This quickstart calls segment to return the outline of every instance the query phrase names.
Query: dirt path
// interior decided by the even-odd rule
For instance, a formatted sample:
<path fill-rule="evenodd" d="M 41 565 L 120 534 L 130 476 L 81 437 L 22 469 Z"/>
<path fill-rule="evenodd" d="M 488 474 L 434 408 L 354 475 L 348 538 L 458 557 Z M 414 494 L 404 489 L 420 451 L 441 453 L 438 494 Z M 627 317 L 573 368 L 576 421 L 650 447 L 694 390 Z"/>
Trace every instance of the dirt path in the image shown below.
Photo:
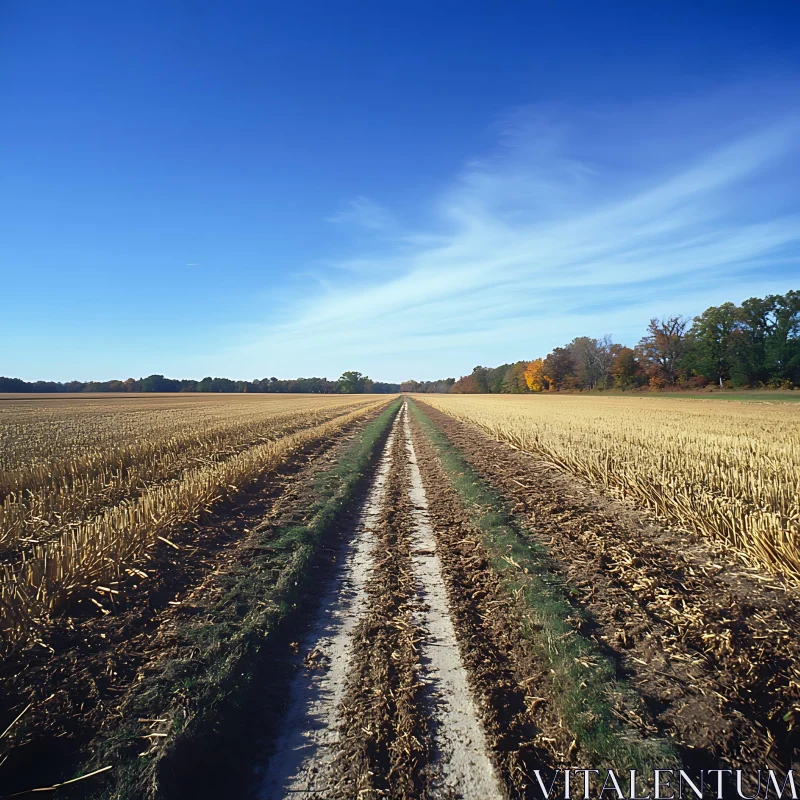
<path fill-rule="evenodd" d="M 489 741 L 497 775 L 505 786 L 506 796 L 515 798 L 542 797 L 533 776 L 535 769 L 551 770 L 569 763 L 574 753 L 571 734 L 565 727 L 550 691 L 552 680 L 547 666 L 527 635 L 524 609 L 518 597 L 504 589 L 490 565 L 490 557 L 481 541 L 481 532 L 475 528 L 455 489 L 449 481 L 434 447 L 417 422 L 412 422 L 412 433 L 421 476 L 427 495 L 428 512 L 435 532 L 452 616 L 460 642 L 468 643 L 462 650 L 472 689 L 478 698 L 478 708 L 483 728 Z"/>
<path fill-rule="evenodd" d="M 263 800 L 277 800 L 291 794 L 301 796 L 324 795 L 332 780 L 331 772 L 337 741 L 337 711 L 342 698 L 351 655 L 350 639 L 354 628 L 365 612 L 367 603 L 366 584 L 372 564 L 374 529 L 382 508 L 398 427 L 396 419 L 359 519 L 355 534 L 341 555 L 340 565 L 322 600 L 318 616 L 305 638 L 298 654 L 299 670 L 291 689 L 291 697 L 275 752 L 270 760 L 259 796 Z"/>
<path fill-rule="evenodd" d="M 457 477 L 472 471 L 492 492 L 519 539 L 543 546 L 550 575 L 568 592 L 568 636 L 587 640 L 635 690 L 637 701 L 615 694 L 610 709 L 639 739 L 670 738 L 686 768 L 795 766 L 800 752 L 800 602 L 797 595 L 724 557 L 704 542 L 663 527 L 629 507 L 591 491 L 586 485 L 419 402 L 434 427 L 403 405 L 388 432 L 389 412 L 358 471 L 358 501 L 346 506 L 322 541 L 316 583 L 281 602 L 294 609 L 278 645 L 252 681 L 258 700 L 240 705 L 249 724 L 239 726 L 266 754 L 249 791 L 261 800 L 278 798 L 484 800 L 542 797 L 534 772 L 590 762 L 597 750 L 565 714 L 564 694 L 539 642 L 542 625 L 511 578 L 496 569 L 497 554 L 481 522 L 496 506 L 482 500 L 477 518 Z M 241 606 L 263 606 L 262 583 L 232 599 L 206 619 L 236 577 L 282 574 L 295 562 L 295 548 L 279 556 L 264 528 L 289 531 L 308 520 L 318 478 L 347 451 L 346 442 L 320 444 L 286 466 L 286 474 L 255 485 L 229 506 L 176 536 L 177 549 L 165 548 L 131 579 L 130 599 L 121 581 L 114 615 L 87 608 L 59 635 L 86 639 L 80 650 L 38 654 L 22 687 L 57 707 L 58 722 L 87 727 L 125 712 L 123 686 L 141 680 L 173 696 L 173 670 L 198 660 L 196 629 L 210 621 L 235 631 Z M 203 777 L 203 760 L 253 763 L 252 751 L 238 751 L 218 732 L 238 725 L 235 713 L 184 760 Z M 26 773 L 59 756 L 50 740 L 30 747 Z M 166 737 L 160 728 L 133 729 L 135 740 Z M 177 775 L 172 798 L 185 796 L 185 772 Z M 148 714 L 128 714 L 148 726 L 167 722 Z M 201 776 L 195 796 L 218 796 Z M 448 462 L 440 433 L 463 460 Z M 15 702 L 23 709 L 29 698 L 15 686 Z M 140 589 L 146 589 L 149 605 L 133 603 Z M 209 702 L 209 715 L 229 713 Z M 506 558 L 520 573 L 528 569 Z"/>
<path fill-rule="evenodd" d="M 480 716 L 474 702 L 451 613 L 406 406 L 402 407 L 388 440 L 353 537 L 344 549 L 336 575 L 324 592 L 317 617 L 297 654 L 298 669 L 281 732 L 258 795 L 263 800 L 287 797 L 419 797 L 494 800 L 503 797 Z"/>

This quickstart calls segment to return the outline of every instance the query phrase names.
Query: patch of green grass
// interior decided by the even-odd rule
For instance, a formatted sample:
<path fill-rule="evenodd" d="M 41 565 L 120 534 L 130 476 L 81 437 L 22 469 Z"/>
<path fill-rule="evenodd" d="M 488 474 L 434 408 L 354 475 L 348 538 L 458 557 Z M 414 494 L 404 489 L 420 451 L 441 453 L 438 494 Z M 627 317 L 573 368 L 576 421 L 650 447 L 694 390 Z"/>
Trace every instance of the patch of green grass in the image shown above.
<path fill-rule="evenodd" d="M 541 396 L 554 397 L 562 396 L 611 397 L 621 397 L 647 399 L 692 400 L 720 400 L 757 403 L 785 403 L 800 402 L 800 391 L 796 390 L 752 389 L 737 390 L 733 389 L 720 390 L 715 387 L 707 390 L 667 391 L 660 392 L 644 391 L 600 390 L 592 390 L 540 395 L 529 395 L 533 397 Z"/>
<path fill-rule="evenodd" d="M 112 780 L 94 796 L 130 800 L 148 797 L 184 797 L 186 774 L 201 773 L 210 784 L 192 788 L 193 797 L 221 796 L 217 780 L 228 789 L 249 772 L 243 754 L 251 751 L 262 721 L 252 712 L 267 676 L 260 672 L 260 666 L 279 629 L 296 610 L 301 596 L 313 584 L 315 559 L 325 538 L 358 496 L 359 488 L 402 401 L 398 399 L 361 430 L 345 447 L 336 461 L 316 475 L 312 487 L 312 498 L 303 523 L 264 532 L 253 546 L 251 559 L 235 565 L 220 583 L 224 593 L 203 610 L 203 621 L 187 622 L 179 631 L 181 657 L 165 664 L 158 674 L 142 681 L 125 712 L 126 719 L 167 719 L 168 745 L 150 757 L 137 754 L 146 748 L 140 725 L 122 724 L 108 736 L 89 767 L 115 765 Z"/>
<path fill-rule="evenodd" d="M 522 597 L 529 612 L 525 619 L 523 635 L 531 641 L 550 666 L 554 695 L 562 717 L 583 752 L 591 758 L 595 767 L 649 770 L 679 764 L 680 759 L 670 743 L 658 737 L 646 738 L 614 714 L 620 703 L 642 709 L 643 703 L 629 683 L 619 678 L 614 666 L 594 643 L 580 634 L 579 629 L 590 621 L 585 611 L 569 601 L 571 593 L 565 585 L 547 549 L 529 538 L 520 530 L 503 498 L 483 481 L 439 428 L 409 399 L 409 408 L 437 450 L 444 469 L 476 526 L 483 534 L 482 540 L 489 554 L 492 569 L 500 576 L 504 588 Z"/>
<path fill-rule="evenodd" d="M 785 403 L 800 402 L 800 391 L 792 390 L 746 390 L 738 391 L 732 390 L 718 391 L 706 392 L 683 395 L 675 395 L 676 399 L 720 400 L 755 403 Z M 663 397 L 671 397 L 671 394 L 664 393 L 656 396 Z"/>

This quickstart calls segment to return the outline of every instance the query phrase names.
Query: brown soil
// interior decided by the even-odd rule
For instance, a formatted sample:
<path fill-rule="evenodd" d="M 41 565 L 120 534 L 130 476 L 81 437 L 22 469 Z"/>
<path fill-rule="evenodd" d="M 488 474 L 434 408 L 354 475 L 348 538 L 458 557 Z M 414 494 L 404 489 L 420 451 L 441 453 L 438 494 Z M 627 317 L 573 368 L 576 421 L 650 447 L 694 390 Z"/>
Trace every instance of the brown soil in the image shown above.
<path fill-rule="evenodd" d="M 523 635 L 522 608 L 519 601 L 502 587 L 489 565 L 489 557 L 455 490 L 442 469 L 435 449 L 412 420 L 414 443 L 425 488 L 461 652 L 499 775 L 511 797 L 539 796 L 532 770 L 557 768 L 566 764 L 573 755 L 571 737 L 561 724 L 549 693 L 551 681 L 546 667 Z"/>
<path fill-rule="evenodd" d="M 478 474 L 510 501 L 519 526 L 548 549 L 560 565 L 567 583 L 598 623 L 593 636 L 629 676 L 647 702 L 659 730 L 674 739 L 689 767 L 699 768 L 768 766 L 785 769 L 796 766 L 800 741 L 795 724 L 800 713 L 800 648 L 795 632 L 800 628 L 800 604 L 796 594 L 740 564 L 737 558 L 685 532 L 668 529 L 622 502 L 598 495 L 583 482 L 556 469 L 420 402 L 421 407 L 459 449 Z M 443 481 L 434 475 L 430 459 L 426 459 L 431 506 L 443 492 Z M 442 505 L 440 514 L 457 528 L 460 524 L 455 505 Z M 471 543 L 449 549 L 465 558 Z M 485 558 L 478 548 L 475 571 Z"/>
<path fill-rule="evenodd" d="M 422 633 L 414 623 L 415 589 L 408 535 L 411 525 L 411 511 L 407 488 L 408 481 L 407 456 L 399 438 L 394 447 L 384 505 L 376 532 L 378 540 L 373 554 L 374 572 L 368 584 L 369 608 L 366 618 L 358 625 L 353 635 L 351 666 L 346 693 L 341 705 L 341 738 L 337 769 L 341 777 L 338 792 L 344 797 L 374 798 L 388 796 L 402 800 L 425 796 L 428 779 L 426 768 L 430 758 L 431 738 L 424 706 L 424 683 L 420 680 L 418 646 Z"/>
<path fill-rule="evenodd" d="M 77 598 L 51 624 L 36 643 L 4 659 L 0 671 L 4 691 L 0 704 L 0 727 L 4 729 L 19 713 L 25 711 L 1 743 L 0 772 L 4 793 L 53 784 L 85 754 L 89 742 L 120 721 L 129 691 L 142 676 L 159 670 L 162 663 L 178 657 L 182 648 L 191 659 L 191 644 L 181 640 L 176 631 L 189 619 L 202 616 L 222 591 L 226 574 L 249 559 L 254 531 L 291 516 L 302 518 L 309 501 L 309 490 L 314 474 L 334 460 L 338 451 L 372 418 L 373 414 L 326 441 L 311 445 L 285 461 L 278 470 L 245 488 L 229 503 L 169 536 L 175 547 L 163 543 L 147 553 L 139 562 L 130 565 L 127 578 L 108 587 L 115 592 Z M 141 729 L 143 737 L 159 730 L 158 724 L 146 722 Z"/>

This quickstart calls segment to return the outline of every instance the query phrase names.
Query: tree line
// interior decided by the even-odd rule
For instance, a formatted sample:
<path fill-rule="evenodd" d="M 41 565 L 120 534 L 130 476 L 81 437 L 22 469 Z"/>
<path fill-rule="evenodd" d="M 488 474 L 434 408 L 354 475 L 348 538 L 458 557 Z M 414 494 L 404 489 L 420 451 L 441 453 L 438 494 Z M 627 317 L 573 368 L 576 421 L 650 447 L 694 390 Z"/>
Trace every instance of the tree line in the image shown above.
<path fill-rule="evenodd" d="M 250 381 L 233 380 L 228 378 L 206 377 L 201 380 L 171 379 L 158 374 L 138 379 L 114 380 L 102 382 L 91 381 L 87 382 L 75 381 L 63 382 L 43 381 L 27 382 L 17 378 L 0 377 L 0 393 L 31 392 L 35 393 L 74 392 L 160 392 L 275 393 L 399 393 L 399 384 L 372 381 L 369 377 L 355 371 L 347 371 L 336 381 L 314 377 L 283 380 L 273 377 Z"/>
<path fill-rule="evenodd" d="M 609 389 L 635 390 L 639 389 L 666 390 L 697 389 L 712 385 L 722 388 L 792 388 L 800 386 L 800 291 L 790 291 L 785 294 L 750 298 L 738 306 L 730 302 L 708 309 L 692 319 L 680 316 L 651 319 L 645 334 L 634 348 L 613 342 L 610 335 L 602 338 L 578 337 L 562 347 L 557 347 L 544 358 L 505 364 L 494 368 L 476 366 L 471 374 L 460 378 L 426 382 L 406 381 L 399 386 L 402 392 L 515 393 Z"/>

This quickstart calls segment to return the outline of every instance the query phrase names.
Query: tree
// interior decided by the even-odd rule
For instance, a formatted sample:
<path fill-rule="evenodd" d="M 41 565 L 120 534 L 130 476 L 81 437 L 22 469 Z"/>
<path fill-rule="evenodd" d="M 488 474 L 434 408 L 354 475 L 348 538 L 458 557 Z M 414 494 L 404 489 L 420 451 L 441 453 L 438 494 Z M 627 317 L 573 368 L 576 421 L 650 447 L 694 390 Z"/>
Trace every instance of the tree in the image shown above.
<path fill-rule="evenodd" d="M 371 391 L 380 394 L 393 394 L 401 391 L 400 384 L 377 381 L 373 383 Z"/>
<path fill-rule="evenodd" d="M 613 381 L 615 386 L 620 389 L 625 390 L 634 388 L 641 383 L 642 375 L 640 364 L 633 349 L 626 347 L 621 347 L 616 353 L 612 370 Z"/>
<path fill-rule="evenodd" d="M 771 370 L 767 365 L 767 343 L 772 337 L 775 331 L 776 323 L 775 315 L 778 297 L 771 295 L 764 298 L 750 298 L 744 301 L 739 311 L 742 327 L 742 366 L 747 374 L 747 382 L 752 384 L 769 382 Z"/>
<path fill-rule="evenodd" d="M 447 393 L 456 382 L 454 378 L 447 378 L 434 381 L 425 381 L 421 382 L 413 380 L 409 380 L 405 381 L 398 386 L 397 384 L 385 384 L 393 388 L 388 391 L 395 392 L 399 391 L 406 392 L 429 393 Z M 374 391 L 379 392 L 377 387 L 382 384 L 375 383 Z"/>
<path fill-rule="evenodd" d="M 616 356 L 622 346 L 612 342 L 611 334 L 607 334 L 601 339 L 595 340 L 595 366 L 598 377 L 596 388 L 607 389 L 611 376 Z"/>
<path fill-rule="evenodd" d="M 637 348 L 642 360 L 647 366 L 647 371 L 650 376 L 662 379 L 666 385 L 674 386 L 677 380 L 679 364 L 684 351 L 685 343 L 685 334 L 688 323 L 682 316 L 673 316 L 664 319 L 652 318 L 648 326 L 648 335 L 641 339 Z"/>
<path fill-rule="evenodd" d="M 527 393 L 529 390 L 525 376 L 525 372 L 528 362 L 520 361 L 509 366 L 505 371 L 502 384 L 502 391 L 505 393 Z"/>
<path fill-rule="evenodd" d="M 4 377 L 0 377 L 0 392 L 8 393 L 27 392 L 33 390 L 31 384 L 18 378 Z"/>
<path fill-rule="evenodd" d="M 506 384 L 506 376 L 513 365 L 509 364 L 503 364 L 498 367 L 487 370 L 487 386 L 489 393 L 503 393 L 508 391 Z"/>
<path fill-rule="evenodd" d="M 704 376 L 722 386 L 725 381 L 731 380 L 741 362 L 741 347 L 743 340 L 741 334 L 742 324 L 739 309 L 732 303 L 728 302 L 718 307 L 711 307 L 695 318 L 691 330 L 692 351 L 688 361 L 696 373 Z"/>
<path fill-rule="evenodd" d="M 441 379 L 430 384 L 426 391 L 443 393 L 447 393 L 455 383 L 455 378 L 448 378 L 446 379 Z"/>
<path fill-rule="evenodd" d="M 546 390 L 550 384 L 545 376 L 545 364 L 543 358 L 539 358 L 532 361 L 527 364 L 524 372 L 524 376 L 528 389 L 532 392 L 541 392 Z"/>
<path fill-rule="evenodd" d="M 343 373 L 338 382 L 339 392 L 348 394 L 359 393 L 365 393 L 366 387 L 369 378 L 356 371 L 347 371 Z"/>
<path fill-rule="evenodd" d="M 775 381 L 800 383 L 800 291 L 790 291 L 786 295 L 774 297 L 774 323 L 765 341 L 765 366 Z"/>
<path fill-rule="evenodd" d="M 572 354 L 572 360 L 574 367 L 574 373 L 579 388 L 593 389 L 598 388 L 606 388 L 613 364 L 615 346 L 611 343 L 611 337 L 608 335 L 599 340 L 588 337 L 577 337 L 568 347 Z"/>
<path fill-rule="evenodd" d="M 476 389 L 476 393 L 489 393 L 489 387 L 487 377 L 487 369 L 481 366 L 477 366 L 473 369 L 472 376 Z"/>
<path fill-rule="evenodd" d="M 480 393 L 480 390 L 474 375 L 470 375 L 466 376 L 463 376 L 450 387 L 449 392 L 459 394 Z"/>
<path fill-rule="evenodd" d="M 140 391 L 145 392 L 176 392 L 180 390 L 181 386 L 181 381 L 169 379 L 160 374 L 154 374 L 140 380 Z"/>
<path fill-rule="evenodd" d="M 545 359 L 544 364 L 545 376 L 551 391 L 576 388 L 577 384 L 573 354 L 569 347 L 556 347 Z"/>

